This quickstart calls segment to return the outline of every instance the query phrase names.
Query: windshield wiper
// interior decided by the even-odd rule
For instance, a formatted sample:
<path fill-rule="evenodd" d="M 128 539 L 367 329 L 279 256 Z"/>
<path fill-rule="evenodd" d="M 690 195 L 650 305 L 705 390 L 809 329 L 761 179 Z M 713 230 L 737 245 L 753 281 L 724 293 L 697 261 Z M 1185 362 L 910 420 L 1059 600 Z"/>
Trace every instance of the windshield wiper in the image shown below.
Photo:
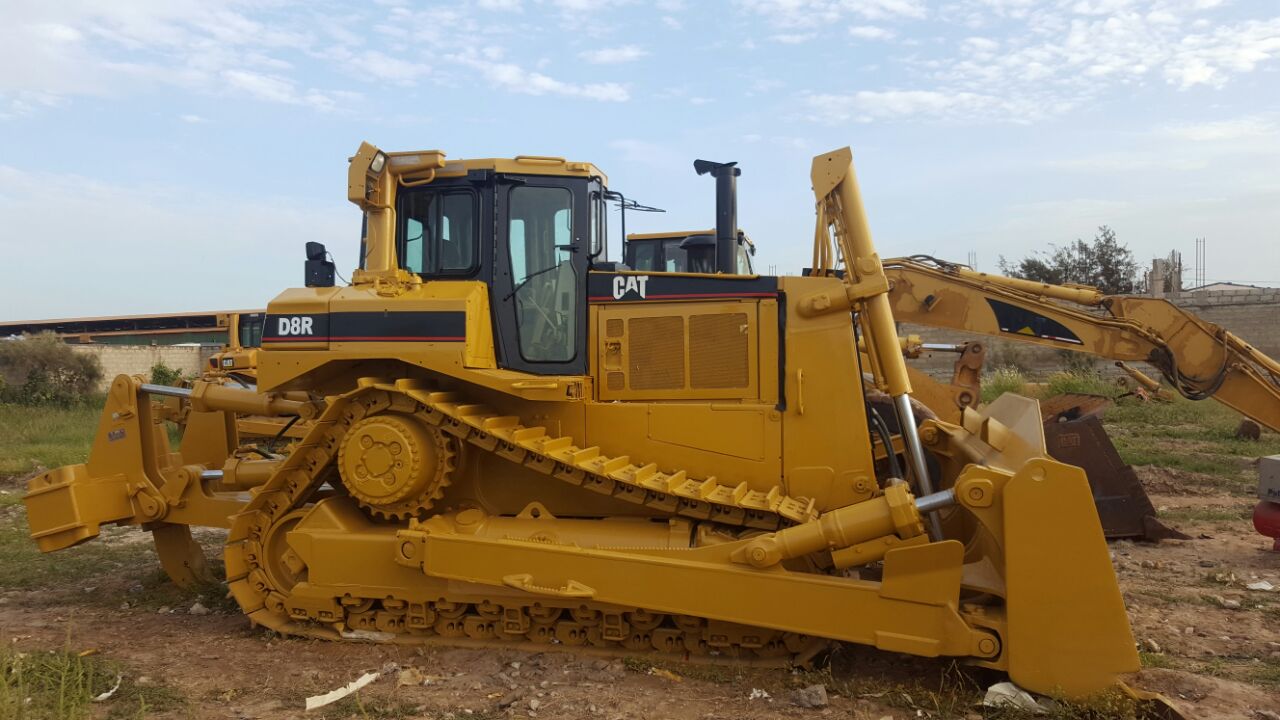
<path fill-rule="evenodd" d="M 532 279 L 538 276 L 556 269 L 566 261 L 561 261 L 551 266 L 543 268 L 527 276 L 516 285 L 511 292 L 502 299 L 504 302 L 510 299 Z"/>

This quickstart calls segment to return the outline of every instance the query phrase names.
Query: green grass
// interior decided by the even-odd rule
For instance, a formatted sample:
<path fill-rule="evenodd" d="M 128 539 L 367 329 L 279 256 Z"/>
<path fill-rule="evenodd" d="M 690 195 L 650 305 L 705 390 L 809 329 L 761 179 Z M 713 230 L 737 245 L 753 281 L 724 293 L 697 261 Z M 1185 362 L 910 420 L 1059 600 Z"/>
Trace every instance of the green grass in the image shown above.
<path fill-rule="evenodd" d="M 1178 665 L 1176 661 L 1171 656 L 1161 653 L 1153 653 L 1140 651 L 1139 656 L 1142 667 L 1147 668 L 1176 669 Z"/>
<path fill-rule="evenodd" d="M 48 468 L 82 462 L 86 459 L 96 430 L 101 409 L 101 402 L 95 398 L 75 407 L 65 408 L 0 404 L 0 477 L 25 475 L 42 466 Z"/>
<path fill-rule="evenodd" d="M 1258 457 L 1280 453 L 1280 435 L 1266 430 L 1258 441 L 1235 438 L 1235 431 L 1242 417 L 1233 410 L 1211 400 L 1193 401 L 1178 397 L 1166 402 L 1138 402 L 1123 399 L 1105 411 L 1104 420 L 1108 432 L 1123 460 L 1130 465 L 1147 465 L 1184 471 L 1202 477 L 1186 478 L 1187 482 L 1243 495 L 1251 495 L 1256 491 L 1257 474 L 1255 463 Z M 1238 520 L 1236 516 L 1189 518 L 1208 520 Z"/>
<path fill-rule="evenodd" d="M 1049 376 L 1040 391 L 1040 395 L 1047 398 L 1062 394 L 1087 394 L 1113 397 L 1117 395 L 1119 388 L 1113 381 L 1109 381 L 1100 374 L 1089 370 L 1078 369 L 1071 371 L 1055 372 Z"/>
<path fill-rule="evenodd" d="M 0 527 L 0 587 L 11 590 L 48 589 L 61 589 L 76 586 L 92 586 L 94 577 L 106 574 L 119 575 L 125 570 L 135 574 L 142 570 L 157 567 L 158 561 L 150 542 L 122 543 L 105 543 L 100 540 L 93 540 L 78 546 L 48 554 L 41 553 L 29 536 L 25 515 L 21 510 L 5 510 L 14 517 Z"/>
<path fill-rule="evenodd" d="M 1252 465 L 1255 456 L 1244 456 L 1225 453 L 1213 453 L 1191 444 L 1176 444 L 1156 442 L 1146 437 L 1120 432 L 1108 432 L 1122 459 L 1130 465 L 1149 465 L 1212 476 L 1239 482 L 1247 476 L 1249 485 L 1256 486 L 1256 477 Z"/>
<path fill-rule="evenodd" d="M 1224 447 L 1255 456 L 1280 452 L 1280 435 L 1265 431 L 1259 441 L 1242 440 L 1235 438 L 1235 432 L 1243 416 L 1232 409 L 1213 400 L 1194 401 L 1176 396 L 1166 402 L 1139 402 L 1123 400 L 1107 410 L 1105 417 L 1109 424 L 1141 427 L 1145 433 L 1155 437 L 1199 440 L 1224 443 Z"/>
<path fill-rule="evenodd" d="M 1249 680 L 1255 684 L 1269 687 L 1280 690 L 1280 659 L 1274 658 L 1268 658 L 1262 660 L 1261 664 L 1249 670 L 1248 674 Z"/>
<path fill-rule="evenodd" d="M 117 664 L 92 655 L 88 656 L 70 650 L 22 652 L 6 644 L 0 647 L 0 718 L 7 720 L 84 720 L 102 715 L 93 711 L 93 698 L 120 684 L 111 697 L 98 706 L 104 708 L 106 720 L 121 720 L 147 717 L 151 714 L 181 709 L 187 705 L 184 697 L 168 686 L 155 684 L 139 685 L 131 679 L 131 674 Z"/>
<path fill-rule="evenodd" d="M 955 662 L 942 663 L 903 658 L 898 661 L 919 667 L 918 671 L 908 673 L 912 680 L 902 682 L 902 666 L 892 675 L 861 671 L 856 667 L 845 667 L 803 674 L 793 679 L 795 686 L 823 683 L 830 691 L 847 698 L 872 697 L 878 702 L 904 711 L 910 716 L 951 718 L 964 717 L 980 706 L 986 689 L 996 678 L 988 673 L 967 667 Z M 1090 698 L 1074 702 L 1044 700 L 1042 705 L 1046 711 L 1042 716 L 1011 707 L 981 708 L 985 720 L 1029 720 L 1033 718 L 1052 720 L 1135 720 L 1139 715 L 1138 704 L 1119 690 L 1110 690 Z"/>
<path fill-rule="evenodd" d="M 998 367 L 986 374 L 982 379 L 981 393 L 983 402 L 991 402 L 1004 393 L 1022 393 L 1027 382 L 1024 376 L 1016 367 L 1005 367 Z"/>

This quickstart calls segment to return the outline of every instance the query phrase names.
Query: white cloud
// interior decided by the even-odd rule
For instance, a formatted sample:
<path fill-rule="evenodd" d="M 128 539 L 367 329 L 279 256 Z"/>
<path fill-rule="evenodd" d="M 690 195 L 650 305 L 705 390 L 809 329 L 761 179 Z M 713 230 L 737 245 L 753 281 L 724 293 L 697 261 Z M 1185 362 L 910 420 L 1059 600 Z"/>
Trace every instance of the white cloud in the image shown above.
<path fill-rule="evenodd" d="M 1184 35 L 1170 50 L 1170 57 L 1164 68 L 1165 79 L 1185 89 L 1201 83 L 1221 87 L 1230 79 L 1230 75 L 1252 72 L 1260 65 L 1280 57 L 1280 16 L 1269 20 L 1253 20 L 1228 26 L 1220 26 L 1208 33 Z"/>
<path fill-rule="evenodd" d="M 410 62 L 389 56 L 381 52 L 370 50 L 362 53 L 356 62 L 356 67 L 361 72 L 378 79 L 400 85 L 411 85 L 419 78 L 429 73 L 431 69 L 427 64 Z"/>
<path fill-rule="evenodd" d="M 871 122 L 877 120 L 935 120 L 970 121 L 978 119 L 1009 119 L 1028 120 L 1038 116 L 1038 109 L 1032 106 L 1019 105 L 995 96 L 968 92 L 953 92 L 926 90 L 888 90 L 884 91 L 860 91 L 848 94 L 812 94 L 804 96 L 804 101 L 811 111 L 813 119 L 830 124 L 849 122 Z"/>
<path fill-rule="evenodd" d="M 647 51 L 637 45 L 624 45 L 619 47 L 604 48 L 583 52 L 578 55 L 587 62 L 595 64 L 615 64 L 633 62 L 647 55 Z"/>
<path fill-rule="evenodd" d="M 531 95 L 558 95 L 610 102 L 625 102 L 631 97 L 625 85 L 613 82 L 580 84 L 562 81 L 538 72 L 527 70 L 514 63 L 496 61 L 465 54 L 451 57 L 454 61 L 477 70 L 489 81 L 509 91 Z"/>
<path fill-rule="evenodd" d="M 808 99 L 820 119 L 830 122 L 916 116 L 1029 122 L 1063 113 L 1124 89 L 1165 83 L 1181 90 L 1224 87 L 1240 75 L 1275 66 L 1280 57 L 1280 16 L 1247 18 L 1227 11 L 1214 0 L 1052 0 L 1036 3 L 1019 0 L 961 0 L 938 8 L 938 19 L 956 25 L 983 29 L 981 34 L 938 40 L 941 52 L 927 46 L 898 61 L 911 79 L 890 90 L 815 94 Z M 808 0 L 753 2 L 754 7 L 788 8 L 798 16 L 803 11 L 830 7 Z M 891 33 L 895 28 L 876 25 L 850 28 L 852 36 L 871 38 L 879 28 Z"/>
<path fill-rule="evenodd" d="M 0 254 L 15 268 L 47 267 L 52 258 L 92 257 L 92 270 L 76 273 L 76 292 L 57 293 L 39 292 L 40 275 L 28 272 L 12 273 L 0 287 L 0 314 L 10 320 L 140 312 L 168 312 L 227 307 L 261 307 L 291 280 L 281 271 L 300 267 L 303 239 L 324 242 L 339 260 L 339 271 L 346 275 L 356 258 L 358 210 L 345 203 L 284 197 L 228 196 L 167 183 L 127 186 L 78 175 L 43 172 L 37 169 L 0 165 L 0 227 Z M 161 274 L 144 283 L 118 283 L 137 269 L 137 260 L 162 247 L 199 259 L 199 273 L 213 281 L 192 283 L 180 274 Z M 103 252 L 101 243 L 109 243 L 112 252 Z M 41 243 L 28 242 L 30 237 L 42 237 Z M 215 253 L 203 252 L 212 246 L 220 249 Z"/>
<path fill-rule="evenodd" d="M 816 37 L 816 33 L 781 33 L 772 35 L 770 39 L 783 44 L 802 44 L 811 41 Z"/>
<path fill-rule="evenodd" d="M 848 31 L 850 36 L 861 39 L 872 40 L 886 40 L 891 39 L 896 36 L 895 32 L 878 26 L 870 25 L 851 26 Z"/>
<path fill-rule="evenodd" d="M 1246 116 L 1238 118 L 1197 123 L 1173 124 L 1161 129 L 1162 134 L 1178 139 L 1199 142 L 1229 141 L 1265 137 L 1280 138 L 1280 125 L 1273 119 L 1257 116 Z"/>
<path fill-rule="evenodd" d="M 206 118 L 195 114 L 184 114 L 179 116 L 182 121 L 189 124 L 201 124 L 209 122 Z"/>
<path fill-rule="evenodd" d="M 237 70 L 224 71 L 223 76 L 232 88 L 239 89 L 260 100 L 285 103 L 298 103 L 298 98 L 297 92 L 292 82 L 283 78 L 245 71 Z"/>
<path fill-rule="evenodd" d="M 849 17 L 859 17 L 867 20 L 922 19 L 928 15 L 925 0 L 739 0 L 742 6 L 765 17 L 771 26 L 785 28 L 817 28 L 827 26 Z"/>
<path fill-rule="evenodd" d="M 683 26 L 682 22 L 677 18 L 669 15 L 665 15 L 661 17 L 662 23 L 672 30 L 681 30 Z"/>
<path fill-rule="evenodd" d="M 282 77 L 241 70 L 223 71 L 222 76 L 230 87 L 259 100 L 294 105 L 302 105 L 325 111 L 334 109 L 337 104 L 334 95 L 315 90 L 299 91 L 291 80 Z"/>
<path fill-rule="evenodd" d="M 259 99 L 321 109 L 330 109 L 343 94 L 340 90 L 298 90 L 297 64 L 317 61 L 334 61 L 344 70 L 352 60 L 365 63 L 362 77 L 402 85 L 425 73 L 426 67 L 405 59 L 351 48 L 365 39 L 344 29 L 353 23 L 351 16 L 338 21 L 315 12 L 287 15 L 281 4 L 231 0 L 140 0 L 124 3 L 50 3 L 20 2 L 6 7 L 5 23 L 0 24 L 0 93 L 16 95 L 34 91 L 66 101 L 85 96 L 117 97 L 171 88 L 205 94 L 241 93 Z M 19 108 L 0 106 L 0 113 L 13 114 Z"/>
<path fill-rule="evenodd" d="M 0 92 L 0 120 L 31 115 L 42 109 L 56 107 L 62 103 L 61 96 L 36 91 L 22 90 L 7 96 Z"/>

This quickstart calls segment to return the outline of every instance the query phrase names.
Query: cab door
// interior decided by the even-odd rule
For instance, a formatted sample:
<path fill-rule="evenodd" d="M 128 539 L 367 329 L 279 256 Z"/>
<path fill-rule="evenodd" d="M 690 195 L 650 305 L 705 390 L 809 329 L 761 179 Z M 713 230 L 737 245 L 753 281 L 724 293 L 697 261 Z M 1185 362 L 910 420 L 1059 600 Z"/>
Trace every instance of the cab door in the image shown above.
<path fill-rule="evenodd" d="M 491 286 L 500 366 L 536 374 L 586 374 L 587 365 L 586 287 L 589 223 L 586 179 L 559 177 L 521 176 L 498 177 L 494 280 Z"/>

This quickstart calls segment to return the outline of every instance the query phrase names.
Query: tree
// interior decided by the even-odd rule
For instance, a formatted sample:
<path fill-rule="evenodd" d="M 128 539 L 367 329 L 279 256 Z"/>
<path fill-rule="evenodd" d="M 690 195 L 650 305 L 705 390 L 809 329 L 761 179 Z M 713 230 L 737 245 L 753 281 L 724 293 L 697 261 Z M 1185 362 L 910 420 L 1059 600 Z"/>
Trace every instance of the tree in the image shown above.
<path fill-rule="evenodd" d="M 1012 264 L 1001 255 L 999 263 L 1001 271 L 1008 276 L 1053 284 L 1079 284 L 1097 287 L 1105 294 L 1133 293 L 1137 285 L 1138 267 L 1130 250 L 1116 239 L 1115 231 L 1103 224 L 1091 243 L 1080 239 L 1064 246 L 1051 245 L 1052 250 L 1049 254 L 1039 251 Z"/>

